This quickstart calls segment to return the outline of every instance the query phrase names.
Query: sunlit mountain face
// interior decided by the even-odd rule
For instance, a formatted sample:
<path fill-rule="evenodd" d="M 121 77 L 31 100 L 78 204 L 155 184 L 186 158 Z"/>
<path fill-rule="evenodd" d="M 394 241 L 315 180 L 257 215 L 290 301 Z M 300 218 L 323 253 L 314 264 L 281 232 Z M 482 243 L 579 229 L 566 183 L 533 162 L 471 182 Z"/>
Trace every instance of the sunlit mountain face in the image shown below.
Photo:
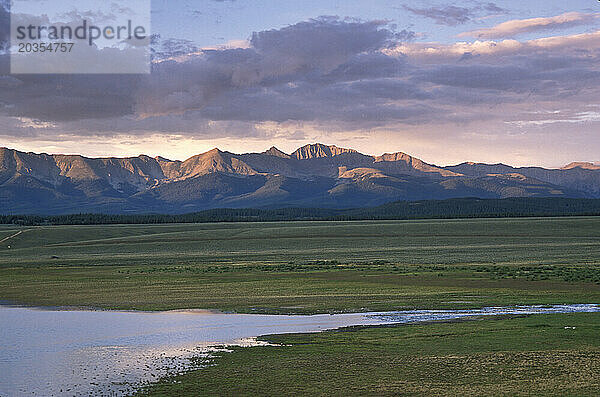
<path fill-rule="evenodd" d="M 5 214 L 43 213 L 50 214 L 91 212 L 126 213 L 181 213 L 213 208 L 247 208 L 302 207 L 344 208 L 372 206 L 398 200 L 418 200 L 466 197 L 491 198 L 524 197 L 600 198 L 600 167 L 589 163 L 574 163 L 560 169 L 533 167 L 517 168 L 502 164 L 465 163 L 446 167 L 433 165 L 401 152 L 372 156 L 354 150 L 320 144 L 309 144 L 288 155 L 275 147 L 260 153 L 236 154 L 214 149 L 182 161 L 169 160 L 163 157 L 91 158 L 75 155 L 54 155 L 27 153 L 0 148 L 0 207 Z"/>

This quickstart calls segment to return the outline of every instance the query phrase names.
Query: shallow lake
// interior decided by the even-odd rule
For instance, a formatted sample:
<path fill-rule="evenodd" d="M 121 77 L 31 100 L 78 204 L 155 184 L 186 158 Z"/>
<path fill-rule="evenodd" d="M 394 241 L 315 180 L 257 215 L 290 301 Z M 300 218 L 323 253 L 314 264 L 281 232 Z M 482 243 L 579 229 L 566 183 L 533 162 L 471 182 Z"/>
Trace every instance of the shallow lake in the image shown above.
<path fill-rule="evenodd" d="M 600 312 L 600 306 L 593 304 L 584 305 L 528 306 L 466 310 L 422 310 L 391 312 L 301 316 L 211 313 L 199 311 L 132 312 L 79 310 L 57 310 L 0 306 L 0 396 L 63 395 L 125 395 L 146 383 L 155 381 L 164 376 L 195 368 L 202 364 L 196 357 L 207 357 L 216 345 L 256 345 L 252 338 L 263 335 L 282 333 L 313 332 L 355 325 L 374 325 L 456 319 L 471 316 L 490 316 L 506 314 L 543 314 L 581 312 Z"/>

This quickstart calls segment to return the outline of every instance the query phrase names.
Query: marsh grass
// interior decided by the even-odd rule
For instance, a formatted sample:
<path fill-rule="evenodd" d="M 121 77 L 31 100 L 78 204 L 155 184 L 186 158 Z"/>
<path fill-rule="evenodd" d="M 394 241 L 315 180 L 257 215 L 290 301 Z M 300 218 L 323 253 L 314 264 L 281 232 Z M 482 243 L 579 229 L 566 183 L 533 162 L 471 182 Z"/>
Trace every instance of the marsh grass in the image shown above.
<path fill-rule="evenodd" d="M 596 396 L 600 386 L 600 316 L 596 314 L 536 315 L 535 316 L 379 327 L 358 327 L 314 334 L 272 335 L 260 339 L 282 345 L 234 349 L 233 353 L 223 353 L 213 361 L 213 366 L 163 381 L 139 394 L 146 396 L 213 395 L 261 395 L 270 396 L 295 394 L 310 395 L 360 395 L 495 396 L 499 395 L 522 396 Z"/>

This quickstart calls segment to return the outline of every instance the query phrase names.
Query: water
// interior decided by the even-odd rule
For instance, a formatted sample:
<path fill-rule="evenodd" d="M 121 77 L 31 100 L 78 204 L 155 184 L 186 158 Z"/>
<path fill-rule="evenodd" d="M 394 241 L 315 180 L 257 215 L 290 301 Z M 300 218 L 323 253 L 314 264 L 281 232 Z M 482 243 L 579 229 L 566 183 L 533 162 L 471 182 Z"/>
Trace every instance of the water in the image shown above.
<path fill-rule="evenodd" d="M 374 325 L 456 319 L 471 316 L 489 316 L 505 314 L 531 314 L 583 312 L 600 312 L 600 305 L 529 306 L 467 310 L 422 310 L 391 312 L 301 316 L 229 314 L 194 311 L 162 312 L 157 313 L 77 310 L 53 310 L 0 306 L 0 396 L 116 395 L 126 395 L 142 385 L 155 381 L 164 376 L 196 368 L 203 364 L 202 358 L 208 358 L 216 345 L 257 344 L 252 338 L 268 334 L 300 332 L 313 332 L 355 325 Z"/>

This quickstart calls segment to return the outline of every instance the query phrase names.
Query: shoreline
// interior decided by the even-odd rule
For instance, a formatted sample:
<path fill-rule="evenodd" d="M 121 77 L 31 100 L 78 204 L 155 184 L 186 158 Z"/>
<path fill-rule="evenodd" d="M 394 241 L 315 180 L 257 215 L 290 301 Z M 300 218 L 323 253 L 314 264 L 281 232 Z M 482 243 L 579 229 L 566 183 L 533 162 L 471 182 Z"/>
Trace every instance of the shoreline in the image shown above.
<path fill-rule="evenodd" d="M 121 313 L 144 314 L 189 314 L 212 315 L 239 315 L 262 316 L 323 316 L 328 315 L 332 316 L 337 315 L 383 315 L 396 313 L 423 312 L 438 312 L 442 313 L 491 309 L 548 308 L 567 306 L 598 306 L 600 312 L 600 303 L 588 303 L 572 302 L 528 304 L 502 305 L 491 305 L 455 308 L 404 308 L 399 310 L 363 311 L 335 311 L 302 313 L 292 312 L 260 312 L 256 313 L 241 311 L 225 311 L 217 309 L 187 308 L 163 310 L 114 309 L 97 306 L 77 305 L 39 305 L 22 303 L 0 299 L 0 308 L 4 307 L 11 308 L 20 308 L 43 311 L 70 312 L 100 312 Z"/>
<path fill-rule="evenodd" d="M 126 393 L 120 385 L 134 386 L 136 391 L 173 377 L 204 368 L 208 361 L 210 366 L 214 357 L 210 352 L 229 351 L 236 347 L 289 346 L 285 343 L 276 343 L 279 338 L 301 338 L 332 331 L 340 335 L 348 335 L 370 329 L 400 328 L 404 325 L 416 325 L 454 323 L 490 319 L 500 320 L 512 317 L 529 317 L 536 314 L 600 314 L 600 304 L 579 304 L 579 305 L 486 307 L 475 310 L 462 309 L 450 310 L 415 310 L 403 311 L 307 315 L 264 315 L 215 313 L 203 310 L 182 310 L 158 312 L 96 310 L 58 310 L 2 305 L 0 309 L 4 333 L 10 337 L 5 341 L 7 349 L 0 359 L 19 373 L 27 368 L 35 368 L 44 363 L 62 363 L 71 375 L 54 382 L 54 369 L 38 368 L 36 379 L 21 378 L 0 380 L 0 384 L 6 381 L 7 385 L 35 392 L 41 390 L 41 382 L 56 390 L 76 384 L 78 392 L 87 393 L 93 391 Z M 52 353 L 38 363 L 36 351 L 46 351 L 43 343 L 53 343 Z M 10 396 L 12 388 L 5 390 Z M 99 382 L 90 379 L 104 379 Z"/>

